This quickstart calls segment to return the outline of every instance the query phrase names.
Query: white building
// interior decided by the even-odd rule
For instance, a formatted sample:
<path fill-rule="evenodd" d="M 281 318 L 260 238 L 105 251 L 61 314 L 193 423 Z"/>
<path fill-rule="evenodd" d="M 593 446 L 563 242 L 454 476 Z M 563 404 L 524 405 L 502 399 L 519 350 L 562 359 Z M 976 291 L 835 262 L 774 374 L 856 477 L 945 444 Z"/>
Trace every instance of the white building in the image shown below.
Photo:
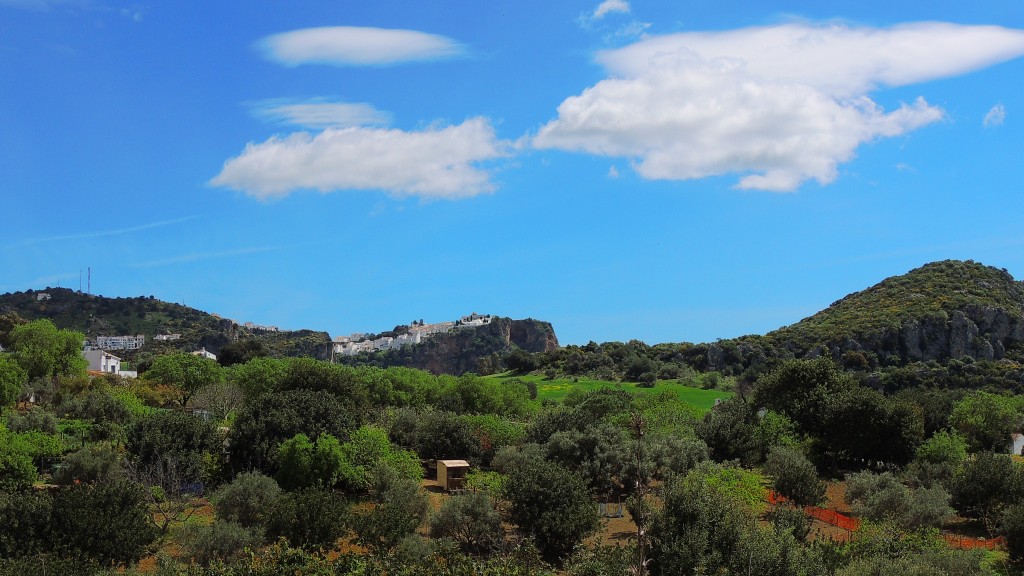
<path fill-rule="evenodd" d="M 161 341 L 173 341 L 177 340 L 181 338 L 181 334 L 160 334 L 154 336 L 154 340 Z"/>
<path fill-rule="evenodd" d="M 259 325 L 252 322 L 246 322 L 242 325 L 246 328 L 250 330 L 257 330 L 271 332 L 276 332 L 280 331 L 279 327 L 271 325 Z"/>
<path fill-rule="evenodd" d="M 460 326 L 473 327 L 485 325 L 490 323 L 492 319 L 492 315 L 480 315 L 474 312 L 470 315 L 462 317 L 459 322 Z"/>
<path fill-rule="evenodd" d="M 199 350 L 193 352 L 190 354 L 213 360 L 217 359 L 217 355 L 207 351 L 204 347 Z"/>
<path fill-rule="evenodd" d="M 106 350 L 130 350 L 139 349 L 143 347 L 145 339 L 144 335 L 138 335 L 134 336 L 97 336 L 96 341 L 97 347 Z"/>
<path fill-rule="evenodd" d="M 87 360 L 89 364 L 88 369 L 92 371 L 98 371 L 110 374 L 116 374 L 120 372 L 121 358 L 102 350 L 93 349 L 83 351 L 83 355 Z"/>
<path fill-rule="evenodd" d="M 51 300 L 51 296 L 49 293 L 41 292 L 42 293 L 37 293 L 37 301 L 46 301 Z"/>

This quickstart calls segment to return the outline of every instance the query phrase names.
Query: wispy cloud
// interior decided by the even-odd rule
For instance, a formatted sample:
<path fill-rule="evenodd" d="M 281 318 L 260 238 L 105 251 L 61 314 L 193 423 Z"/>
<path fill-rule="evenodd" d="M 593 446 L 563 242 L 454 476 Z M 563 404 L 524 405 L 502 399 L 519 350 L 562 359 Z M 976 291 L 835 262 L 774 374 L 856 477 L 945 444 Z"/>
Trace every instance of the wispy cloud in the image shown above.
<path fill-rule="evenodd" d="M 81 8 L 87 7 L 89 4 L 88 0 L 0 0 L 0 7 L 4 6 L 17 9 L 40 11 L 47 11 L 62 7 Z"/>
<path fill-rule="evenodd" d="M 300 189 L 311 189 L 326 192 L 345 190 L 382 190 L 397 196 L 452 199 L 472 196 L 493 190 L 489 172 L 481 164 L 510 155 L 513 144 L 497 138 L 489 122 L 483 118 L 473 118 L 458 125 L 435 127 L 420 131 L 357 127 L 341 129 L 329 128 L 318 134 L 299 132 L 283 137 L 274 137 L 262 143 L 250 143 L 240 155 L 227 161 L 220 173 L 210 181 L 210 185 L 235 189 L 260 199 L 282 197 Z"/>
<path fill-rule="evenodd" d="M 199 217 L 194 215 L 175 219 L 160 221 L 121 228 L 45 237 L 30 239 L 8 245 L 7 248 L 14 248 L 52 242 L 87 239 L 128 234 L 139 232 L 151 229 L 158 228 L 180 224 L 197 218 Z"/>
<path fill-rule="evenodd" d="M 868 93 L 885 86 L 901 86 L 961 74 L 1024 55 L 1024 31 L 991 26 L 966 26 L 938 23 L 917 23 L 882 29 L 799 23 L 719 32 L 684 33 L 652 37 L 623 48 L 600 52 L 596 58 L 609 71 L 609 78 L 562 102 L 556 118 L 542 127 L 532 142 L 538 148 L 555 148 L 630 159 L 639 175 L 649 179 L 683 180 L 733 173 L 740 174 L 739 188 L 791 192 L 810 178 L 826 185 L 838 176 L 838 165 L 853 158 L 862 142 L 901 135 L 945 118 L 944 111 L 921 98 L 888 112 L 869 98 Z"/>
<path fill-rule="evenodd" d="M 304 64 L 323 64 L 339 66 L 383 66 L 409 62 L 443 60 L 466 56 L 468 50 L 464 45 L 444 36 L 411 30 L 364 27 L 337 26 L 302 29 L 273 35 L 265 38 L 258 44 L 263 50 L 267 58 L 287 66 L 296 66 Z"/>
<path fill-rule="evenodd" d="M 321 99 L 315 99 L 303 101 L 294 101 L 279 99 L 256 102 L 252 107 L 253 113 L 258 117 L 281 124 L 298 126 L 311 129 L 338 128 L 361 126 L 388 126 L 391 122 L 391 115 L 365 103 L 351 103 Z"/>
<path fill-rule="evenodd" d="M 597 25 L 600 20 L 613 13 L 626 14 L 630 13 L 631 9 L 629 2 L 626 0 L 604 0 L 591 11 L 581 13 L 577 18 L 577 22 L 582 29 L 589 29 Z"/>
<path fill-rule="evenodd" d="M 593 19 L 598 20 L 611 13 L 629 13 L 631 9 L 629 3 L 625 0 L 603 0 L 595 9 L 593 13 Z"/>
<path fill-rule="evenodd" d="M 265 253 L 275 251 L 283 247 L 254 247 L 252 248 L 246 248 L 222 251 L 192 253 L 173 257 L 130 264 L 129 267 L 134 268 L 149 268 L 160 267 L 168 265 L 188 263 L 203 260 L 220 259 L 255 254 Z"/>
<path fill-rule="evenodd" d="M 986 114 L 983 120 L 983 127 L 994 127 L 1003 125 L 1005 121 L 1006 113 L 1004 105 L 1000 103 L 993 106 Z"/>

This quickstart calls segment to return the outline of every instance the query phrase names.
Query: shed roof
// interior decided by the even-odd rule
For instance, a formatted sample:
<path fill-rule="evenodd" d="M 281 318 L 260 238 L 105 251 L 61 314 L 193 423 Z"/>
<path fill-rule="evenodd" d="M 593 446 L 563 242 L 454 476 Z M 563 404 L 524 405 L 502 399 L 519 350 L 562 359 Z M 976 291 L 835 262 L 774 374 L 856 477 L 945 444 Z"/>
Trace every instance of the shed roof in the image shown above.
<path fill-rule="evenodd" d="M 447 468 L 470 467 L 470 464 L 465 460 L 438 460 L 437 463 L 442 464 Z"/>

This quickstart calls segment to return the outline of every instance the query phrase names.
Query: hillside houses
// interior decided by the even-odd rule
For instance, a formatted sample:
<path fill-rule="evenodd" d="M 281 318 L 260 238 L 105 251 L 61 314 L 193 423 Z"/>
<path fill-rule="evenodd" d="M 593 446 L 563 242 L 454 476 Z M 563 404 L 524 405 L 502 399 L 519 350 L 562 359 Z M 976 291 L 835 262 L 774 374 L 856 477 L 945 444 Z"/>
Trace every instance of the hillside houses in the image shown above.
<path fill-rule="evenodd" d="M 145 335 L 139 335 L 131 336 L 127 335 L 120 336 L 96 336 L 96 347 L 106 350 L 133 350 L 143 348 L 145 341 Z"/>
<path fill-rule="evenodd" d="M 362 353 L 398 349 L 411 344 L 418 344 L 434 335 L 446 333 L 457 328 L 472 328 L 488 324 L 494 319 L 492 315 L 481 315 L 474 312 L 467 316 L 462 316 L 459 320 L 427 324 L 420 320 L 403 327 L 403 331 L 393 336 L 382 336 L 375 338 L 368 338 L 366 334 L 359 333 L 348 336 L 338 336 L 333 339 L 333 353 L 337 355 L 354 355 Z"/>

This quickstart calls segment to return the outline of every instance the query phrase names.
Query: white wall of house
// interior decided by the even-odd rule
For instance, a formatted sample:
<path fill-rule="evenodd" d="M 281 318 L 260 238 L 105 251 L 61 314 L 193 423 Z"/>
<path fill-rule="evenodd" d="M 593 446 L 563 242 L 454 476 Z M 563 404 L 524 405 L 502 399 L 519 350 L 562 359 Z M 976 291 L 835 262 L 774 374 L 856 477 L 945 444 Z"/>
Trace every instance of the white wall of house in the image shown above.
<path fill-rule="evenodd" d="M 88 370 L 101 371 L 105 373 L 112 373 L 116 374 L 120 372 L 121 359 L 120 358 L 102 350 L 89 350 L 83 351 L 83 355 L 89 363 Z"/>

